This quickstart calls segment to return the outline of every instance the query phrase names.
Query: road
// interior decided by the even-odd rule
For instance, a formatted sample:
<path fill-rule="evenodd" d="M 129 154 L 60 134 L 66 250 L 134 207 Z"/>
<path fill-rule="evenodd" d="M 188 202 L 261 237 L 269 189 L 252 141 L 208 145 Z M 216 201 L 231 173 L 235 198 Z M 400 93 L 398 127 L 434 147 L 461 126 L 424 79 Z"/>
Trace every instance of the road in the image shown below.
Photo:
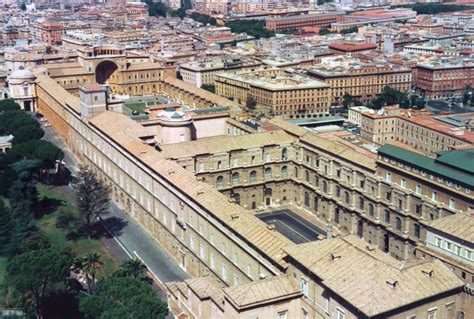
<path fill-rule="evenodd" d="M 113 236 L 106 236 L 101 239 L 104 244 L 114 257 L 121 261 L 131 257 L 139 257 L 142 261 L 146 265 L 161 289 L 163 284 L 170 281 L 182 281 L 190 277 L 171 257 L 159 244 L 142 226 L 123 210 L 119 206 L 115 201 L 111 200 L 110 205 L 110 214 L 102 216 L 103 223 Z M 51 127 L 43 127 L 45 134 L 44 139 L 53 143 L 59 147 L 64 151 L 66 166 L 73 174 L 77 174 L 77 165 L 78 163 L 65 143 L 54 131 Z M 75 198 L 74 189 L 69 185 L 59 187 L 60 191 L 68 198 Z M 166 300 L 166 295 L 162 290 L 159 294 L 160 299 Z"/>

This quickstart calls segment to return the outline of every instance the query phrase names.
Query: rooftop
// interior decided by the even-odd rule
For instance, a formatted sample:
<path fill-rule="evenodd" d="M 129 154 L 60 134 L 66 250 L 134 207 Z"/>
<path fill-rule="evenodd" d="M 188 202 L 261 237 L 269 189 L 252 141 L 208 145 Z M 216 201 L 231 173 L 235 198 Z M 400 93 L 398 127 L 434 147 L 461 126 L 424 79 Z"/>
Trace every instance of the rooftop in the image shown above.
<path fill-rule="evenodd" d="M 364 315 L 369 317 L 376 316 L 382 317 L 390 311 L 431 297 L 455 289 L 461 289 L 463 282 L 446 266 L 437 260 L 425 261 L 401 262 L 380 250 L 370 246 L 365 241 L 354 235 L 307 243 L 288 247 L 284 249 L 290 258 L 294 259 L 321 280 L 324 285 L 351 304 L 362 311 Z"/>
<path fill-rule="evenodd" d="M 474 149 L 456 150 L 438 153 L 439 154 L 438 158 L 434 159 L 428 157 L 390 144 L 386 144 L 379 148 L 378 151 L 379 155 L 389 157 L 401 162 L 409 166 L 417 168 L 426 172 L 460 184 L 466 185 L 471 188 L 474 187 L 474 178 L 472 165 L 474 157 Z"/>
<path fill-rule="evenodd" d="M 456 237 L 474 244 L 474 211 L 468 211 L 437 219 L 429 224 L 429 227 L 438 230 L 442 232 Z"/>

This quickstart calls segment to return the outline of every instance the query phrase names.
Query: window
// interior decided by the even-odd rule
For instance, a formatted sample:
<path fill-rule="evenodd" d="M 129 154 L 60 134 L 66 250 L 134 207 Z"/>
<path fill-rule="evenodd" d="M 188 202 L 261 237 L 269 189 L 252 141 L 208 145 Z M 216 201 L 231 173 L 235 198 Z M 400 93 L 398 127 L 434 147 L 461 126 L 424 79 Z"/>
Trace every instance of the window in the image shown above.
<path fill-rule="evenodd" d="M 250 182 L 256 182 L 257 178 L 257 173 L 256 171 L 252 171 L 250 174 Z"/>
<path fill-rule="evenodd" d="M 222 264 L 222 277 L 225 282 L 227 279 L 227 269 L 225 264 Z"/>
<path fill-rule="evenodd" d="M 456 246 L 455 244 L 454 249 L 455 254 L 460 255 L 461 255 L 461 247 L 457 245 Z"/>
<path fill-rule="evenodd" d="M 191 250 L 194 250 L 195 248 L 195 244 L 194 237 L 192 236 L 190 236 L 190 246 Z"/>
<path fill-rule="evenodd" d="M 310 205 L 310 199 L 309 194 L 310 193 L 306 192 L 304 194 L 304 205 L 309 207 Z"/>
<path fill-rule="evenodd" d="M 435 238 L 436 245 L 437 247 L 441 247 L 441 239 L 438 237 Z"/>
<path fill-rule="evenodd" d="M 203 172 L 205 169 L 205 164 L 203 163 L 199 163 L 198 166 L 198 170 L 199 172 Z"/>
<path fill-rule="evenodd" d="M 339 319 L 345 319 L 345 314 L 343 310 L 339 308 L 337 308 L 337 314 L 336 318 Z"/>
<path fill-rule="evenodd" d="M 324 192 L 328 192 L 328 186 L 326 181 L 323 181 L 323 190 Z"/>
<path fill-rule="evenodd" d="M 427 315 L 428 315 L 427 318 L 430 319 L 436 319 L 437 312 L 437 308 L 432 309 L 428 310 Z"/>
<path fill-rule="evenodd" d="M 389 210 L 385 210 L 385 214 L 384 218 L 386 223 L 389 224 L 390 224 L 391 220 L 390 216 L 390 212 Z"/>
<path fill-rule="evenodd" d="M 415 208 L 416 214 L 421 215 L 422 213 L 422 206 L 421 204 L 417 204 L 416 206 L 415 204 Z"/>
<path fill-rule="evenodd" d="M 370 216 L 374 216 L 375 214 L 375 209 L 373 204 L 371 203 L 370 202 L 368 206 L 369 210 L 369 214 Z"/>
<path fill-rule="evenodd" d="M 308 311 L 307 311 L 304 309 L 302 309 L 302 319 L 308 319 Z"/>
<path fill-rule="evenodd" d="M 416 189 L 415 190 L 416 194 L 421 194 L 421 185 L 416 185 Z"/>
<path fill-rule="evenodd" d="M 360 197 L 359 198 L 359 207 L 360 209 L 364 209 L 365 205 L 365 203 L 364 198 Z"/>
<path fill-rule="evenodd" d="M 225 243 L 222 243 L 221 246 L 221 251 L 223 255 L 226 255 L 226 247 Z"/>
<path fill-rule="evenodd" d="M 236 185 L 239 184 L 239 173 L 233 173 L 232 176 L 232 185 Z"/>
<path fill-rule="evenodd" d="M 239 165 L 239 159 L 238 158 L 234 158 L 232 161 L 232 165 L 235 167 Z"/>
<path fill-rule="evenodd" d="M 211 254 L 211 258 L 210 265 L 212 269 L 215 269 L 215 255 Z"/>
<path fill-rule="evenodd" d="M 449 202 L 449 208 L 454 209 L 455 209 L 455 201 L 454 199 L 450 199 Z"/>
<path fill-rule="evenodd" d="M 466 259 L 471 260 L 472 258 L 472 251 L 467 249 L 465 249 L 465 253 L 464 254 Z"/>
<path fill-rule="evenodd" d="M 218 176 L 216 180 L 216 186 L 218 189 L 223 187 L 223 180 L 224 180 L 223 176 Z"/>
<path fill-rule="evenodd" d="M 233 283 L 234 281 L 234 286 L 238 286 L 239 284 L 239 277 L 236 275 L 234 275 L 234 279 Z"/>
<path fill-rule="evenodd" d="M 287 319 L 287 311 L 280 311 L 282 312 L 278 312 L 278 319 Z"/>
<path fill-rule="evenodd" d="M 281 155 L 281 159 L 282 161 L 286 161 L 288 158 L 287 150 L 288 149 L 284 148 L 283 147 Z"/>
<path fill-rule="evenodd" d="M 264 173 L 265 179 L 271 179 L 272 177 L 272 172 L 271 168 L 267 167 L 266 169 L 265 167 Z"/>
<path fill-rule="evenodd" d="M 437 201 L 438 200 L 438 196 L 437 192 L 432 192 L 432 199 L 433 201 Z"/>
<path fill-rule="evenodd" d="M 283 166 L 281 169 L 281 174 L 280 172 L 281 177 L 285 178 L 288 177 L 288 173 L 287 166 Z"/>
<path fill-rule="evenodd" d="M 302 292 L 304 296 L 308 297 L 308 282 L 305 278 L 301 278 L 300 286 L 301 292 Z"/>
<path fill-rule="evenodd" d="M 416 238 L 420 238 L 420 226 L 418 224 L 414 224 L 414 235 Z"/>
<path fill-rule="evenodd" d="M 233 259 L 233 263 L 238 266 L 238 257 L 237 253 L 234 253 Z"/>
<path fill-rule="evenodd" d="M 401 231 L 402 226 L 402 222 L 400 217 L 396 217 L 396 229 L 399 231 Z"/>
<path fill-rule="evenodd" d="M 308 171 L 305 171 L 305 179 L 308 183 L 310 179 L 310 175 Z"/>
<path fill-rule="evenodd" d="M 252 278 L 252 267 L 249 263 L 247 266 L 246 273 L 248 277 Z"/>
<path fill-rule="evenodd" d="M 201 258 L 205 258 L 205 248 L 203 244 L 201 244 L 200 247 L 200 256 Z"/>
<path fill-rule="evenodd" d="M 386 200 L 390 201 L 392 197 L 392 194 L 389 190 L 386 194 Z"/>
<path fill-rule="evenodd" d="M 346 203 L 349 204 L 350 202 L 350 196 L 349 192 L 345 191 L 344 195 L 345 199 L 344 197 Z"/>
<path fill-rule="evenodd" d="M 387 182 L 391 182 L 392 180 L 392 178 L 391 173 L 387 172 L 386 175 L 386 180 Z"/>
<path fill-rule="evenodd" d="M 400 182 L 400 186 L 401 188 L 405 188 L 406 187 L 406 183 L 405 179 L 401 179 Z"/>
<path fill-rule="evenodd" d="M 336 186 L 336 197 L 339 198 L 340 196 L 341 190 L 339 186 Z"/>
<path fill-rule="evenodd" d="M 271 161 L 271 154 L 267 153 L 266 155 L 265 153 L 265 161 L 267 162 Z"/>

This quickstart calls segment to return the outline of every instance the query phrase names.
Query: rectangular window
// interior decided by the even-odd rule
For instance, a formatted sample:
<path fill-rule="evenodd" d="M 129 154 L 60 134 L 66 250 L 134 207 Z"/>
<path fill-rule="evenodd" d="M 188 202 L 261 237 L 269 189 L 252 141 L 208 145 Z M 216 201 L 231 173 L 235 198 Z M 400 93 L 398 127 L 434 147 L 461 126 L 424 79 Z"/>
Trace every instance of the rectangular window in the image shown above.
<path fill-rule="evenodd" d="M 454 199 L 450 199 L 449 202 L 449 208 L 454 209 L 455 209 L 455 201 Z"/>
<path fill-rule="evenodd" d="M 252 268 L 250 264 L 248 265 L 247 266 L 246 273 L 248 277 L 252 278 Z"/>
<path fill-rule="evenodd" d="M 437 201 L 438 199 L 438 194 L 436 192 L 432 192 L 432 199 L 433 201 Z"/>
<path fill-rule="evenodd" d="M 436 242 L 436 245 L 437 247 L 441 247 L 441 239 L 438 237 L 435 238 Z"/>
<path fill-rule="evenodd" d="M 225 282 L 227 279 L 227 269 L 225 264 L 222 264 L 222 277 Z"/>
<path fill-rule="evenodd" d="M 236 252 L 233 257 L 233 263 L 238 266 L 238 256 Z"/>
<path fill-rule="evenodd" d="M 300 286 L 301 292 L 302 292 L 304 296 L 308 297 L 308 282 L 305 278 L 301 278 Z"/>
<path fill-rule="evenodd" d="M 203 260 L 205 257 L 205 248 L 203 244 L 201 244 L 200 247 L 200 256 Z"/>
<path fill-rule="evenodd" d="M 386 180 L 387 182 L 391 182 L 392 180 L 392 178 L 391 173 L 387 172 L 386 175 Z"/>
<path fill-rule="evenodd" d="M 213 254 L 211 254 L 211 258 L 210 265 L 212 269 L 215 269 L 215 260 L 216 262 L 215 258 L 215 255 Z"/>
<path fill-rule="evenodd" d="M 282 312 L 278 312 L 278 319 L 287 319 L 287 311 L 280 311 Z"/>
<path fill-rule="evenodd" d="M 226 255 L 226 247 L 225 243 L 222 243 L 221 246 L 221 251 L 223 255 Z"/>
<path fill-rule="evenodd" d="M 195 249 L 195 245 L 194 238 L 193 236 L 190 236 L 190 246 L 191 250 L 194 250 Z"/>
<path fill-rule="evenodd" d="M 405 188 L 406 187 L 406 183 L 405 179 L 401 179 L 400 182 L 400 186 L 401 188 Z"/>
<path fill-rule="evenodd" d="M 416 189 L 415 190 L 416 194 L 421 194 L 421 186 L 420 185 L 416 185 Z"/>

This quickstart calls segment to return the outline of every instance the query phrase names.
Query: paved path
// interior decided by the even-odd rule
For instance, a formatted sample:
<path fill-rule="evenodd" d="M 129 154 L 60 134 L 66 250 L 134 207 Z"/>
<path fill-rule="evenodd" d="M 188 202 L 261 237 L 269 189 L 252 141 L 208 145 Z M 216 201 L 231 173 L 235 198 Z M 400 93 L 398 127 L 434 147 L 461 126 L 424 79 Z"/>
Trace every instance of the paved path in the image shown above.
<path fill-rule="evenodd" d="M 101 239 L 104 244 L 114 257 L 121 261 L 131 257 L 139 257 L 148 268 L 158 282 L 160 287 L 164 283 L 171 281 L 182 281 L 190 277 L 171 257 L 147 231 L 136 221 L 128 214 L 121 209 L 113 200 L 110 204 L 110 213 L 102 217 L 103 222 L 114 236 L 106 237 Z M 43 127 L 45 134 L 44 139 L 54 143 L 64 151 L 66 166 L 73 174 L 77 174 L 77 162 L 65 143 L 58 136 L 51 127 Z M 74 198 L 74 191 L 70 185 L 60 187 L 61 192 L 65 194 L 67 198 Z M 165 300 L 166 296 L 163 292 L 159 293 L 161 299 Z"/>

